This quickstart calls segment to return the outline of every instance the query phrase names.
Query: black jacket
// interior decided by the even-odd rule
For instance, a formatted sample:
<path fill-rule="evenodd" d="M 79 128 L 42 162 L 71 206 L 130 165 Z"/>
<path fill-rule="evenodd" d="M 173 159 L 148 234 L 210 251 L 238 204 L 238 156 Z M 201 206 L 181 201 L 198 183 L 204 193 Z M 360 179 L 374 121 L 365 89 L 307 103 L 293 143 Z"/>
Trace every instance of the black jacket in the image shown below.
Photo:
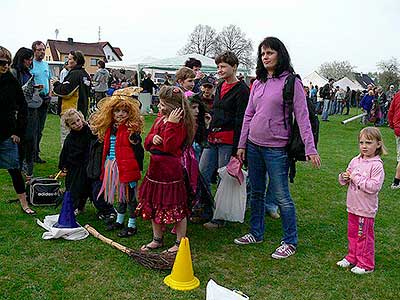
<path fill-rule="evenodd" d="M 7 71 L 7 73 L 0 75 L 0 142 L 5 140 L 12 135 L 15 135 L 19 137 L 23 136 L 26 128 L 27 120 L 27 106 L 23 92 L 19 83 L 11 73 Z"/>
<path fill-rule="evenodd" d="M 88 73 L 81 67 L 77 67 L 69 71 L 68 75 L 64 79 L 63 83 L 57 82 L 54 83 L 54 93 L 61 97 L 61 100 L 64 101 L 63 96 L 69 95 L 78 87 L 78 95 L 77 99 L 68 100 L 74 102 L 75 107 L 77 110 L 82 112 L 86 118 L 88 111 L 89 102 L 90 82 L 90 77 Z M 61 108 L 64 112 L 63 104 L 61 102 Z M 89 83 L 88 85 L 84 83 Z"/>
<path fill-rule="evenodd" d="M 240 137 L 244 114 L 248 103 L 250 91 L 247 85 L 244 82 L 240 81 L 226 93 L 222 99 L 220 99 L 220 95 L 222 83 L 218 85 L 215 95 L 212 112 L 212 121 L 210 127 L 210 131 L 227 131 L 234 130 L 234 136 L 233 153 L 235 153 Z"/>
<path fill-rule="evenodd" d="M 88 125 L 84 125 L 84 127 L 79 131 L 73 131 L 72 129 L 65 139 L 63 147 L 60 154 L 59 163 L 59 169 L 61 170 L 65 168 L 69 171 L 70 169 L 75 168 L 82 167 L 86 168 L 89 158 L 89 154 L 90 142 L 93 135 Z"/>

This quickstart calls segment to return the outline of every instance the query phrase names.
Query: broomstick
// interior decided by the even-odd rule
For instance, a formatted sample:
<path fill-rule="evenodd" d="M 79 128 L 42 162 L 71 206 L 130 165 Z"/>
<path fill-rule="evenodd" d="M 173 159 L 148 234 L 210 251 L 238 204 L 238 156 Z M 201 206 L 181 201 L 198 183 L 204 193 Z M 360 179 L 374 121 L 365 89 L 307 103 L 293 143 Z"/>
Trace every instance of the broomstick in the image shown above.
<path fill-rule="evenodd" d="M 134 250 L 120 244 L 102 235 L 98 232 L 92 227 L 88 223 L 83 227 L 91 234 L 105 243 L 110 245 L 115 248 L 125 253 L 137 262 L 145 267 L 152 269 L 167 270 L 173 269 L 172 268 L 175 258 L 174 256 L 171 256 L 154 253 L 151 253 L 138 250 Z"/>

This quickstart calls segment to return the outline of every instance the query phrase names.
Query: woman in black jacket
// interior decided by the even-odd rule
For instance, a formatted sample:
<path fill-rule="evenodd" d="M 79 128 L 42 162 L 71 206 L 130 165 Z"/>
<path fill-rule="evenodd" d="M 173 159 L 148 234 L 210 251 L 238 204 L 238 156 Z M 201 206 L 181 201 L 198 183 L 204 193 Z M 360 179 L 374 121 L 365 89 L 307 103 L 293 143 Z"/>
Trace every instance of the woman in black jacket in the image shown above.
<path fill-rule="evenodd" d="M 7 169 L 11 176 L 14 188 L 17 194 L 22 208 L 25 213 L 30 215 L 35 213 L 28 205 L 26 197 L 24 181 L 20 169 L 18 155 L 18 149 L 17 145 L 25 131 L 26 123 L 27 107 L 23 93 L 19 83 L 9 71 L 11 60 L 11 53 L 5 48 L 0 45 L 0 107 L 2 108 L 0 111 L 0 169 Z"/>
<path fill-rule="evenodd" d="M 38 122 L 38 108 L 42 103 L 35 103 L 32 101 L 34 90 L 33 75 L 29 72 L 32 67 L 33 55 L 33 50 L 23 47 L 16 52 L 12 62 L 10 71 L 18 81 L 23 89 L 27 106 L 27 121 L 26 130 L 22 136 L 20 136 L 19 153 L 21 167 L 26 176 L 26 180 L 28 181 L 33 177 L 34 159 L 34 154 L 39 123 Z"/>
<path fill-rule="evenodd" d="M 60 97 L 61 105 L 59 105 L 60 111 L 60 116 L 62 116 L 67 109 L 74 108 L 81 112 L 86 119 L 88 112 L 89 100 L 90 84 L 91 86 L 90 76 L 83 67 L 85 63 L 85 59 L 83 53 L 79 51 L 71 51 L 68 56 L 68 69 L 70 70 L 68 74 L 62 82 L 57 81 L 52 84 L 54 85 L 53 92 Z M 61 145 L 63 145 L 65 138 L 69 131 L 61 121 Z"/>

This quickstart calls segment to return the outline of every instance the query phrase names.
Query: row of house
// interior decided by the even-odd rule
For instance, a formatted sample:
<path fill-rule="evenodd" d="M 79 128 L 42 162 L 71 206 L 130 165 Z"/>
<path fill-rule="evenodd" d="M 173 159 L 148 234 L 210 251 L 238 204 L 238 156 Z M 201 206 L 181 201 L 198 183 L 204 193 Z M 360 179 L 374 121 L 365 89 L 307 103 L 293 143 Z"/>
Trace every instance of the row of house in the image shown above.
<path fill-rule="evenodd" d="M 85 56 L 85 63 L 84 67 L 89 74 L 94 74 L 97 69 L 97 61 L 102 60 L 105 62 L 109 62 L 122 61 L 123 54 L 120 48 L 114 47 L 108 42 L 87 43 L 79 42 L 75 42 L 72 38 L 68 38 L 67 41 L 57 40 L 48 39 L 46 43 L 45 60 L 48 61 L 63 62 L 67 61 L 69 52 L 78 50 L 82 52 Z"/>
<path fill-rule="evenodd" d="M 349 77 L 344 77 L 338 80 L 334 84 L 334 86 L 338 86 L 343 89 L 346 90 L 347 87 L 350 87 L 350 89 L 355 91 L 360 90 L 361 91 L 366 90 L 368 85 L 376 86 L 371 77 L 366 74 L 354 72 L 352 74 L 352 79 L 348 78 Z M 319 74 L 319 73 L 315 71 L 308 75 L 303 78 L 303 84 L 308 85 L 316 85 L 319 87 L 323 86 L 328 83 L 328 79 Z"/>

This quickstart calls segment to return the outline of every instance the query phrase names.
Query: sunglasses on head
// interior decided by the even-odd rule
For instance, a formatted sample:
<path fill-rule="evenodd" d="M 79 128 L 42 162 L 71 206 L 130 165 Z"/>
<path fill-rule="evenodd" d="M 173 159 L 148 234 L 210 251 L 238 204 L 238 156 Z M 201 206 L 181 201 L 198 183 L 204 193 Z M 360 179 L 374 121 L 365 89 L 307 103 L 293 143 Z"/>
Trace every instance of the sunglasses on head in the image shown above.
<path fill-rule="evenodd" d="M 0 66 L 5 67 L 3 66 L 9 65 L 12 63 L 8 60 L 0 60 Z"/>

